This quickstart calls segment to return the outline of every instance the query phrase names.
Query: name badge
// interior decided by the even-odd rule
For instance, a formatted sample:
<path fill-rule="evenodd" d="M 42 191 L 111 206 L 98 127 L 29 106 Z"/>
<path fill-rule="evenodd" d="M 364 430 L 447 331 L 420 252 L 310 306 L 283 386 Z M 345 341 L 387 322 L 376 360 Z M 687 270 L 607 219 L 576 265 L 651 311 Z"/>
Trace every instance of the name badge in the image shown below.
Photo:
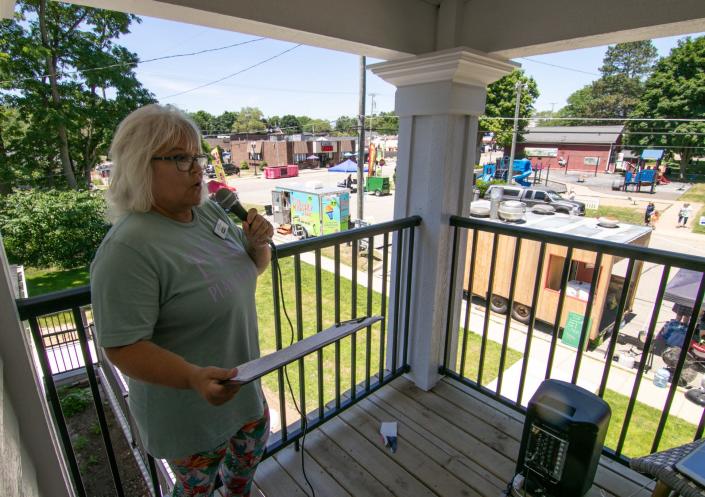
<path fill-rule="evenodd" d="M 228 227 L 227 223 L 220 219 L 219 219 L 216 224 L 214 229 L 214 233 L 218 236 L 223 239 L 226 239 Z"/>

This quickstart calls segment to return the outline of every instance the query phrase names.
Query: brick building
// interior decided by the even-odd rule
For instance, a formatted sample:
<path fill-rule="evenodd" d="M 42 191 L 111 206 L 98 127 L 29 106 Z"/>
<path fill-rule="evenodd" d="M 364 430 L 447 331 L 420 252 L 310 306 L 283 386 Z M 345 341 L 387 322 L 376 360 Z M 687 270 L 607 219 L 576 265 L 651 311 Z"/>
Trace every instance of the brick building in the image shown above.
<path fill-rule="evenodd" d="M 232 155 L 231 162 L 238 165 L 244 161 L 248 162 L 251 166 L 260 165 L 263 161 L 272 166 L 291 164 L 295 164 L 302 168 L 315 168 L 321 166 L 325 167 L 339 163 L 344 159 L 346 153 L 354 153 L 356 144 L 355 140 L 348 137 L 328 137 L 323 139 L 286 141 L 277 139 L 239 140 L 234 135 L 230 137 L 229 146 Z"/>
<path fill-rule="evenodd" d="M 517 144 L 517 156 L 531 159 L 533 168 L 541 160 L 542 167 L 558 168 L 561 158 L 565 163 L 564 167 L 571 171 L 596 171 L 614 170 L 614 164 L 618 153 L 621 149 L 623 125 L 615 126 L 574 126 L 538 127 L 528 128 L 523 135 L 523 141 Z"/>

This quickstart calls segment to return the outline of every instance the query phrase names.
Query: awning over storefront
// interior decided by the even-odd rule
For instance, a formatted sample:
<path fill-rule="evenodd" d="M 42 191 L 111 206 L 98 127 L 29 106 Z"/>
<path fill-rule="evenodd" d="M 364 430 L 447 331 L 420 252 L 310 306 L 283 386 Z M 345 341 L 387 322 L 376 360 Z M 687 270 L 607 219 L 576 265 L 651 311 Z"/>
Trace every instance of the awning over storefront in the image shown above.
<path fill-rule="evenodd" d="M 309 153 L 309 149 L 308 142 L 300 141 L 294 141 L 293 144 L 294 144 L 294 148 L 293 153 L 296 154 L 307 154 Z"/>

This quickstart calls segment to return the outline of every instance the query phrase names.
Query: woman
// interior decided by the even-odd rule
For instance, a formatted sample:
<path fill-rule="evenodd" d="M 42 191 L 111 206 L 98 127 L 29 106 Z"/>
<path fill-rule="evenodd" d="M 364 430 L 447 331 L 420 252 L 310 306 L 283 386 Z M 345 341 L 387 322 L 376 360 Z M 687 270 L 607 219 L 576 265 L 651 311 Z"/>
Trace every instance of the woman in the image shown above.
<path fill-rule="evenodd" d="M 145 447 L 153 457 L 168 459 L 176 477 L 174 496 L 211 496 L 218 471 L 229 496 L 249 495 L 255 469 L 263 453 L 268 435 L 268 413 L 259 383 L 241 385 L 229 380 L 237 375 L 236 366 L 259 356 L 255 295 L 256 279 L 269 265 L 272 226 L 252 208 L 242 230 L 233 224 L 218 205 L 207 200 L 203 174 L 208 158 L 201 153 L 200 134 L 194 122 L 172 106 L 149 105 L 132 112 L 117 128 L 112 144 L 113 178 L 108 192 L 109 214 L 115 223 L 99 247 L 91 268 L 91 292 L 98 344 L 105 349 L 106 355 L 129 379 L 129 405 Z"/>

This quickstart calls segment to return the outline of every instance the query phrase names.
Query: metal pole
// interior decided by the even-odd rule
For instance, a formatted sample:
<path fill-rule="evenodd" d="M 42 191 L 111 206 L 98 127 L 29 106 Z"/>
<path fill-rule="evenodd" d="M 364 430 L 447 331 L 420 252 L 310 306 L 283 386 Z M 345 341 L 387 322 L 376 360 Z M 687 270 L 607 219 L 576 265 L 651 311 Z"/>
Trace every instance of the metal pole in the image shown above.
<path fill-rule="evenodd" d="M 364 168 L 365 134 L 364 124 L 365 116 L 366 69 L 366 56 L 360 56 L 359 110 L 358 115 L 358 156 L 357 163 L 358 167 L 357 176 L 358 200 L 357 209 L 357 218 L 358 222 L 363 220 L 364 184 Z"/>
<path fill-rule="evenodd" d="M 513 171 L 513 163 L 515 155 L 515 151 L 518 129 L 518 122 L 520 107 L 520 100 L 522 85 L 521 81 L 517 81 L 515 86 L 516 90 L 516 98 L 514 120 L 512 140 L 509 164 L 508 163 L 507 181 L 508 185 L 512 183 Z"/>

